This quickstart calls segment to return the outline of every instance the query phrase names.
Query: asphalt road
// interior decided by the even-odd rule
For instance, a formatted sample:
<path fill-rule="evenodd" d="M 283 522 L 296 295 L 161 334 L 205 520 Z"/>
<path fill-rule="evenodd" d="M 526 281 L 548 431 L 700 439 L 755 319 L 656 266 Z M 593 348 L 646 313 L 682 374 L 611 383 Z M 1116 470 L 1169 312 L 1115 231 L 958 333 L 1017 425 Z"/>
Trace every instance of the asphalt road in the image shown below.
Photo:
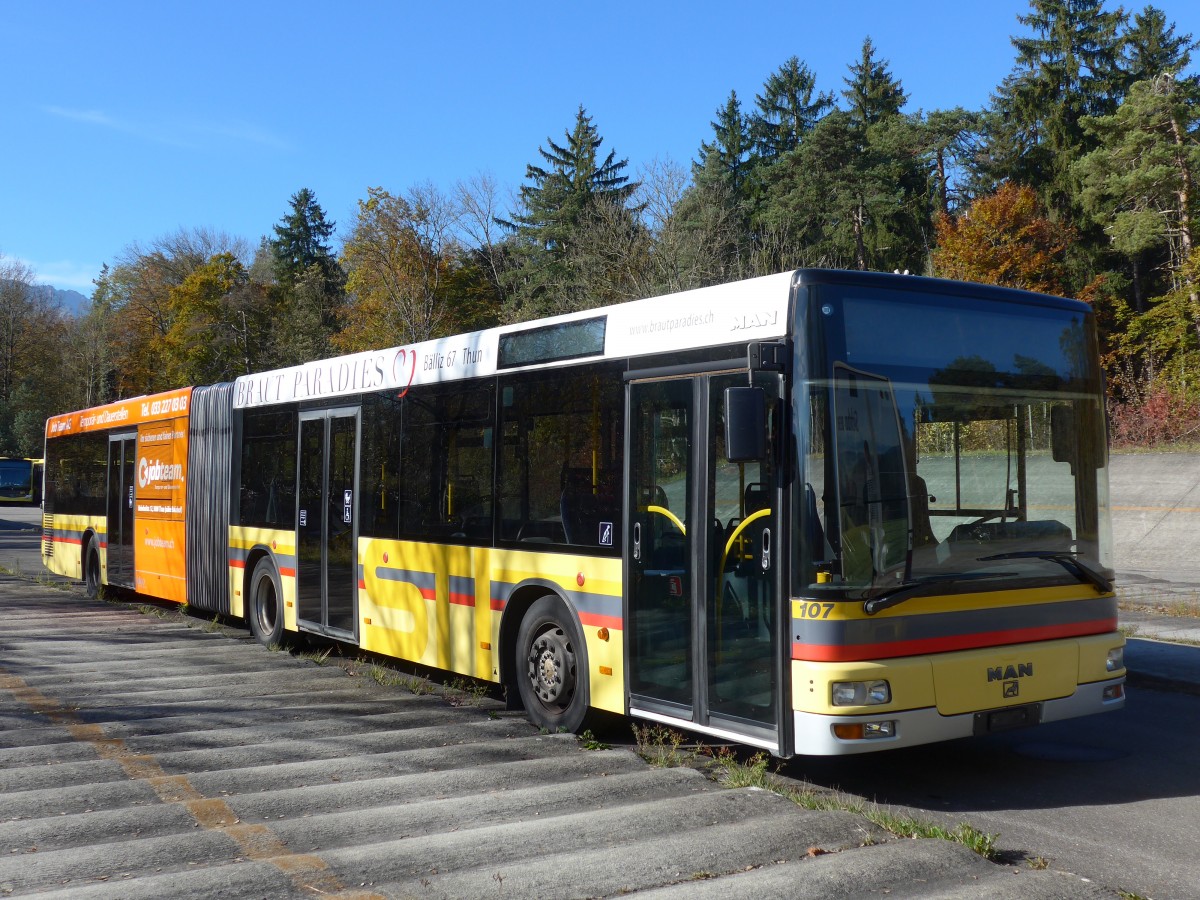
<path fill-rule="evenodd" d="M 542 734 L 497 701 L 465 691 L 396 683 L 388 673 L 352 659 L 341 666 L 263 648 L 238 631 L 152 607 L 85 600 L 79 593 L 3 575 L 0 591 L 0 895 L 79 898 L 340 897 L 610 897 L 637 893 L 655 897 L 850 897 L 874 890 L 892 896 L 1050 898 L 1116 897 L 1113 892 L 1061 871 L 995 865 L 946 840 L 897 840 L 854 812 L 807 810 L 763 789 L 722 787 L 694 768 L 652 768 L 628 748 L 589 750 L 569 734 Z"/>
<path fill-rule="evenodd" d="M 886 757 L 859 760 L 802 758 L 788 762 L 782 773 L 791 778 L 846 791 L 949 826 L 964 821 L 999 837 L 998 844 L 1020 863 L 1041 857 L 1053 868 L 1072 872 L 1139 897 L 1191 899 L 1200 895 L 1200 775 L 1196 762 L 1200 741 L 1200 698 L 1194 694 L 1145 689 L 1134 682 L 1124 711 L 999 735 L 889 753 Z M 1200 648 L 1188 648 L 1199 658 Z"/>
<path fill-rule="evenodd" d="M 1125 711 L 1020 732 L 866 757 L 790 760 L 780 775 L 952 826 L 962 821 L 995 835 L 1006 865 L 993 865 L 944 840 L 898 841 L 852 814 L 807 812 L 763 791 L 723 789 L 693 769 L 648 768 L 619 734 L 611 751 L 584 751 L 570 735 L 541 735 L 496 702 L 444 690 L 429 695 L 374 681 L 369 666 L 342 668 L 261 649 L 239 631 L 120 605 L 100 604 L 19 578 L 0 579 L 0 896 L 42 892 L 64 897 L 342 896 L 604 896 L 635 892 L 656 896 L 837 897 L 874 893 L 918 897 L 1200 896 L 1200 779 L 1194 762 L 1200 743 L 1200 696 L 1133 684 Z M 1110 470 L 1115 557 L 1121 585 L 1196 601 L 1200 568 L 1200 457 L 1178 454 L 1114 456 Z M 0 566 L 37 573 L 38 510 L 0 509 Z"/>

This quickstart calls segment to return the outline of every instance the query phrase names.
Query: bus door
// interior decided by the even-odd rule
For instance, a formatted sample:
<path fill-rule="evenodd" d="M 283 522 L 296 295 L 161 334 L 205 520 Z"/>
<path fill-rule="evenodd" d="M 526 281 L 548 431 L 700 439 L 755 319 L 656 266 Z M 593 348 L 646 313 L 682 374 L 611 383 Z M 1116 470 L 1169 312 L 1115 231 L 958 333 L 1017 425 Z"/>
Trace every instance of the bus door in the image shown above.
<path fill-rule="evenodd" d="M 134 588 L 134 506 L 136 454 L 136 434 L 110 435 L 108 447 L 106 520 L 107 524 L 107 584 Z"/>
<path fill-rule="evenodd" d="M 357 557 L 355 552 L 357 528 L 357 458 L 359 411 L 357 407 L 301 412 L 297 474 L 297 606 L 300 625 L 303 629 L 357 639 Z"/>
<path fill-rule="evenodd" d="M 732 734 L 764 746 L 777 747 L 782 659 L 780 655 L 781 593 L 780 487 L 776 454 L 783 379 L 770 373 L 755 373 L 754 384 L 766 390 L 768 436 L 764 458 L 750 462 L 730 462 L 725 453 L 725 388 L 749 384 L 744 371 L 652 380 L 635 380 L 629 385 L 628 482 L 626 541 L 627 663 L 630 712 Z"/>

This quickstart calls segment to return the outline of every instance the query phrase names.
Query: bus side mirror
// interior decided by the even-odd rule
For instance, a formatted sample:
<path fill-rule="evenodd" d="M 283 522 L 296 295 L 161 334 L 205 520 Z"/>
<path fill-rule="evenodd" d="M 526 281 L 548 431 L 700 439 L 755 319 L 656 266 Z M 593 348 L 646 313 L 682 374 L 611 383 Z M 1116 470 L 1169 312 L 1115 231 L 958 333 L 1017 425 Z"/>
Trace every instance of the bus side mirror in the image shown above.
<path fill-rule="evenodd" d="M 726 388 L 724 394 L 724 410 L 726 458 L 732 462 L 743 462 L 760 461 L 766 459 L 766 392 L 762 387 L 743 386 Z"/>
<path fill-rule="evenodd" d="M 1075 412 L 1068 406 L 1052 406 L 1051 411 L 1051 442 L 1052 458 L 1057 462 L 1070 462 L 1073 472 L 1078 456 L 1078 432 Z"/>

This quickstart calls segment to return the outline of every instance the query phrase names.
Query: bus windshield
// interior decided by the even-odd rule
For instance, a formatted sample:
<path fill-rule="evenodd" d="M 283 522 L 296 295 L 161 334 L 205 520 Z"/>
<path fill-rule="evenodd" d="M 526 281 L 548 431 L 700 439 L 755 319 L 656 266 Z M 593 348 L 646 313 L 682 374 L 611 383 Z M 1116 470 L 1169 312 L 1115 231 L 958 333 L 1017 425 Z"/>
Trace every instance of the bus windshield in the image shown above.
<path fill-rule="evenodd" d="M 1074 309 L 1001 304 L 903 291 L 859 297 L 850 287 L 821 290 L 819 319 L 825 322 L 829 377 L 812 382 L 813 432 L 808 464 L 813 505 L 824 540 L 806 568 L 820 586 L 864 598 L 904 589 L 912 593 L 983 590 L 1075 580 L 1101 585 L 1110 573 L 1109 538 L 1103 526 L 1107 495 L 1102 396 L 1088 359 L 1091 322 Z"/>

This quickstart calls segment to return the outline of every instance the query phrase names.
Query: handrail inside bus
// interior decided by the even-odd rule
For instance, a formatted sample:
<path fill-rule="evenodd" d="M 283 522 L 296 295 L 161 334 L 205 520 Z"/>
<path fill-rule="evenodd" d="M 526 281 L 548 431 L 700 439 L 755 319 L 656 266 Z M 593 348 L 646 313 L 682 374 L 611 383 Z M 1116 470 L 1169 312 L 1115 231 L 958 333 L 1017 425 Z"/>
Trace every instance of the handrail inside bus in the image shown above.
<path fill-rule="evenodd" d="M 657 513 L 666 517 L 674 523 L 686 537 L 686 528 L 679 518 L 668 509 L 664 507 L 656 505 L 648 505 L 645 509 L 649 512 Z"/>

